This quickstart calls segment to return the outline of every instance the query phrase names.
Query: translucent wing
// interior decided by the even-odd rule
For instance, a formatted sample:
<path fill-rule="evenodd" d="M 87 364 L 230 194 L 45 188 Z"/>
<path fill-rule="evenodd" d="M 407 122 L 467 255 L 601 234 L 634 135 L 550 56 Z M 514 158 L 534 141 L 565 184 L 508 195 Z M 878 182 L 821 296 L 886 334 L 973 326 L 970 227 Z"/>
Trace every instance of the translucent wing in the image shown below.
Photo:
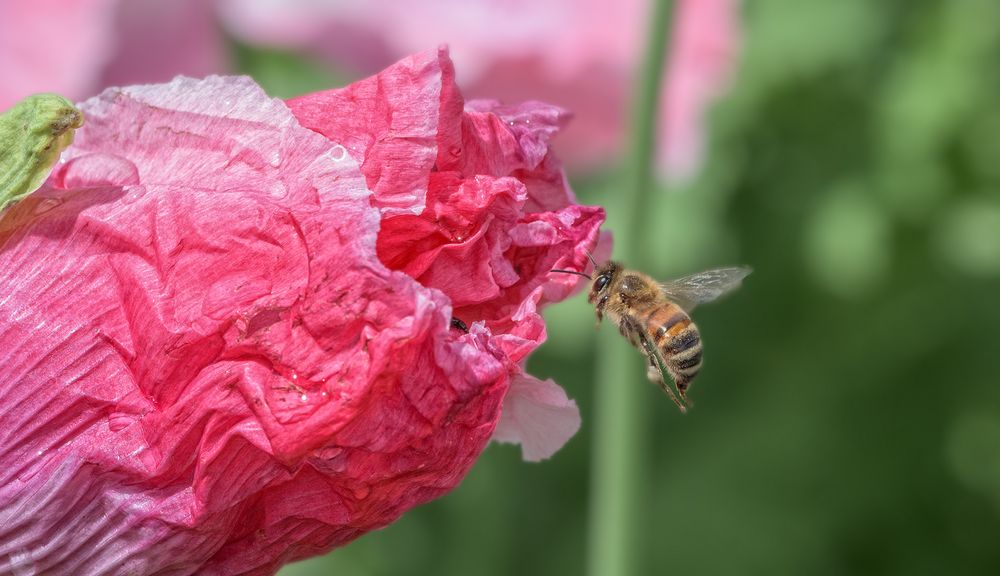
<path fill-rule="evenodd" d="M 664 295 L 690 313 L 698 304 L 712 301 L 730 292 L 740 286 L 741 282 L 752 270 L 748 267 L 728 267 L 708 270 L 688 276 L 665 282 L 660 285 Z"/>

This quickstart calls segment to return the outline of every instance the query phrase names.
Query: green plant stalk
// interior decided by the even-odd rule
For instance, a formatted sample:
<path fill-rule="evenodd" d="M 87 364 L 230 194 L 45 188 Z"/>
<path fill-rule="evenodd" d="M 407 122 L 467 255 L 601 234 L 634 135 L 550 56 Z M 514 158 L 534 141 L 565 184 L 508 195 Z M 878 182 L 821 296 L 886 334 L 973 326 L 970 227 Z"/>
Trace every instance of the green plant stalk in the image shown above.
<path fill-rule="evenodd" d="M 643 536 L 640 530 L 639 506 L 644 494 L 643 432 L 646 421 L 641 385 L 645 380 L 645 364 L 642 355 L 622 340 L 616 328 L 606 328 L 598 335 L 601 354 L 597 356 L 594 437 L 591 478 L 588 574 L 592 576 L 624 576 L 636 573 L 634 565 Z M 643 66 L 637 81 L 632 116 L 632 140 L 625 180 L 627 184 L 618 214 L 609 214 L 609 228 L 616 231 L 615 250 L 617 257 L 632 267 L 648 267 L 641 245 L 644 237 L 645 214 L 654 200 L 653 177 L 653 160 L 658 106 L 673 12 L 673 0 L 655 0 Z"/>

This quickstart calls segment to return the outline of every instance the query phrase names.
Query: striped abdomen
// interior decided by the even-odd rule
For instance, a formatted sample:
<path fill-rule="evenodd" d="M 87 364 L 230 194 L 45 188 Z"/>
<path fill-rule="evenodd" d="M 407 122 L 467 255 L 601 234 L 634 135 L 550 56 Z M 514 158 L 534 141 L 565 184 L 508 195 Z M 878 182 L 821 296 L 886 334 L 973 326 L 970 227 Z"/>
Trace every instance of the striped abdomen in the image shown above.
<path fill-rule="evenodd" d="M 660 352 L 668 370 L 675 382 L 678 391 L 683 398 L 689 384 L 699 372 L 702 364 L 702 346 L 699 331 L 686 312 L 672 302 L 667 302 L 643 314 L 636 314 L 642 321 L 646 333 Z"/>

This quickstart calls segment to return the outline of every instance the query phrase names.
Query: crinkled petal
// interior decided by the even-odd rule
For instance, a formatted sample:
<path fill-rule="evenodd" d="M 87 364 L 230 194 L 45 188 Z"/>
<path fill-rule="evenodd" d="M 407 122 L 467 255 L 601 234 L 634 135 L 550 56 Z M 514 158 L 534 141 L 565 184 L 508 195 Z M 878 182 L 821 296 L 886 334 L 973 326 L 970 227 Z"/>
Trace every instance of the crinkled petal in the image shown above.
<path fill-rule="evenodd" d="M 539 461 L 549 458 L 565 444 L 578 430 L 581 423 L 579 411 L 575 402 L 569 399 L 563 389 L 550 380 L 541 381 L 527 374 L 520 374 L 512 379 L 503 407 L 502 417 L 494 432 L 494 440 L 521 444 L 523 457 L 527 461 Z"/>
<path fill-rule="evenodd" d="M 446 170 L 453 169 L 472 174 L 510 174 L 521 169 L 536 169 L 549 153 L 550 140 L 568 124 L 570 114 L 559 107 L 539 102 L 527 102 L 516 105 L 503 105 L 496 101 L 486 100 L 474 100 L 466 103 L 463 129 L 467 145 L 463 155 L 464 163 L 439 163 L 439 169 Z"/>
<path fill-rule="evenodd" d="M 504 289 L 520 279 L 502 253 L 511 245 L 507 231 L 516 223 L 527 196 L 523 184 L 513 178 L 493 178 L 482 176 L 463 180 L 453 173 L 433 173 L 430 179 L 430 187 L 435 200 L 421 216 L 403 216 L 385 219 L 378 240 L 379 255 L 388 266 L 405 272 L 428 286 L 433 286 L 446 292 L 455 307 L 485 302 L 499 297 Z"/>
<path fill-rule="evenodd" d="M 536 102 L 519 105 L 501 105 L 494 101 L 474 101 L 465 105 L 454 83 L 451 63 L 445 50 L 420 53 L 379 75 L 379 79 L 407 75 L 422 86 L 409 91 L 420 95 L 422 109 L 438 111 L 426 117 L 431 124 L 418 138 L 402 138 L 392 123 L 346 126 L 343 121 L 322 113 L 325 106 L 359 93 L 365 86 L 303 96 L 290 101 L 291 108 L 304 124 L 331 138 L 348 133 L 360 144 L 350 148 L 362 163 L 370 185 L 385 198 L 409 198 L 416 187 L 427 191 L 409 214 L 383 208 L 377 247 L 382 262 L 417 279 L 423 285 L 441 291 L 453 305 L 453 314 L 467 324 L 484 325 L 492 347 L 503 354 L 511 378 L 521 373 L 520 363 L 546 339 L 539 307 L 567 298 L 579 283 L 575 276 L 549 274 L 553 267 L 583 268 L 588 264 L 587 251 L 594 249 L 605 214 L 601 208 L 576 205 L 561 165 L 549 149 L 549 142 L 568 121 L 568 113 L 557 107 Z M 376 149 L 384 144 L 420 160 L 409 165 L 406 177 L 367 169 L 368 160 L 386 152 Z M 379 92 L 378 98 L 388 109 L 387 117 L 409 117 L 412 105 L 406 95 L 391 88 Z M 434 162 L 427 162 L 424 155 L 434 153 Z"/>
<path fill-rule="evenodd" d="M 423 209 L 427 193 L 427 175 L 433 166 L 438 152 L 437 138 L 439 125 L 453 125 L 454 121 L 441 122 L 443 117 L 456 118 L 461 111 L 461 103 L 453 84 L 454 70 L 444 48 L 438 51 L 421 53 L 405 59 L 371 78 L 357 82 L 345 88 L 316 93 L 289 100 L 288 106 L 302 124 L 343 145 L 359 163 L 374 194 L 373 203 L 388 214 L 420 213 Z M 338 114 L 330 114 L 329 110 L 338 110 Z"/>

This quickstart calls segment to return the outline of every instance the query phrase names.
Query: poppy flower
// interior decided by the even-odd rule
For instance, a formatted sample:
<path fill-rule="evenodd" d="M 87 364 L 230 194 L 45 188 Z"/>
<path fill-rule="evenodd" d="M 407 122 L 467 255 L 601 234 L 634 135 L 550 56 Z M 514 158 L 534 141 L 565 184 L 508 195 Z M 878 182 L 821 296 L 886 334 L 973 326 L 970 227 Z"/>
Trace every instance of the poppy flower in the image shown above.
<path fill-rule="evenodd" d="M 560 387 L 525 374 L 523 361 L 546 336 L 539 308 L 568 296 L 577 277 L 547 274 L 552 267 L 583 267 L 597 239 L 604 211 L 576 204 L 547 142 L 566 120 L 564 111 L 538 103 L 507 107 L 491 102 L 463 102 L 446 51 L 419 53 L 358 84 L 285 102 L 270 98 L 247 77 L 178 78 L 169 84 L 113 88 L 79 106 L 88 120 L 44 186 L 0 216 L 0 558 L 7 570 L 91 574 L 272 574 L 285 563 L 327 551 L 394 520 L 412 507 L 442 495 L 458 484 L 490 439 L 521 442 L 526 460 L 548 458 L 577 430 L 580 415 Z"/>

